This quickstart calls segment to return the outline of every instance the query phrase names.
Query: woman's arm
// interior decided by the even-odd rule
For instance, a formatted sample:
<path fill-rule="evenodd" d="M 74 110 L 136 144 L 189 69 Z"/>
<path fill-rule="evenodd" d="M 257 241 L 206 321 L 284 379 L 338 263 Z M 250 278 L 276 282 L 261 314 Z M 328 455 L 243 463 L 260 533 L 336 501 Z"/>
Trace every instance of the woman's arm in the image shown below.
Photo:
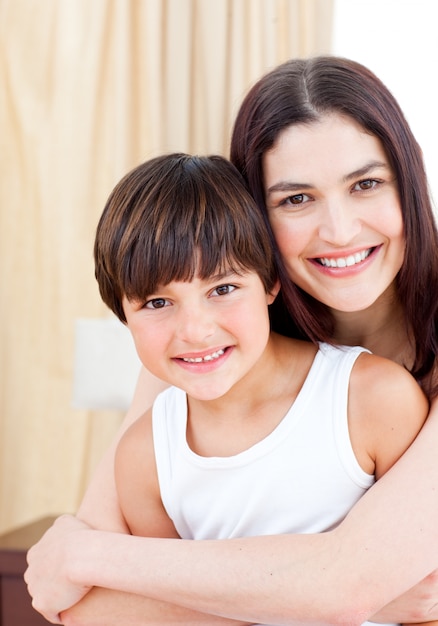
<path fill-rule="evenodd" d="M 76 520 L 69 532 L 63 529 L 57 542 L 51 541 L 52 554 L 45 557 L 53 559 L 58 550 L 61 555 L 58 576 L 80 592 L 95 585 L 143 595 L 162 601 L 170 601 L 194 610 L 252 622 L 303 624 L 360 624 L 435 569 L 438 559 L 438 467 L 436 459 L 438 436 L 438 409 L 436 401 L 426 424 L 418 437 L 402 458 L 359 502 L 336 530 L 319 535 L 275 536 L 217 541 L 191 541 L 141 538 L 80 528 Z M 69 524 L 74 521 L 67 518 L 59 527 Z"/>
<path fill-rule="evenodd" d="M 165 624 L 172 626 L 251 626 L 246 622 L 236 621 L 214 616 L 203 614 L 170 604 L 155 601 L 141 596 L 99 588 L 93 588 L 80 603 L 74 606 L 66 612 L 61 614 L 61 621 L 64 626 L 118 626 L 155 626 L 159 624 Z"/>
<path fill-rule="evenodd" d="M 46 604 L 59 611 L 71 605 L 73 592 L 79 597 L 90 587 L 96 585 L 146 595 L 161 601 L 170 601 L 189 608 L 248 621 L 283 623 L 361 623 L 435 569 L 438 561 L 438 466 L 435 453 L 438 440 L 438 408 L 435 402 L 427 422 L 417 439 L 401 459 L 359 502 L 336 531 L 318 535 L 265 537 L 234 540 L 195 542 L 138 538 L 97 531 L 63 527 L 70 520 L 61 520 L 57 530 L 47 542 L 51 549 L 44 553 L 44 545 L 29 557 L 37 566 L 31 569 L 32 578 L 38 578 L 38 564 L 47 561 L 49 570 L 56 572 L 56 584 L 62 586 L 62 593 L 48 595 L 48 589 L 37 595 L 37 605 Z M 396 620 L 411 621 L 410 615 L 399 615 Z M 40 565 L 39 573 L 45 574 Z"/>

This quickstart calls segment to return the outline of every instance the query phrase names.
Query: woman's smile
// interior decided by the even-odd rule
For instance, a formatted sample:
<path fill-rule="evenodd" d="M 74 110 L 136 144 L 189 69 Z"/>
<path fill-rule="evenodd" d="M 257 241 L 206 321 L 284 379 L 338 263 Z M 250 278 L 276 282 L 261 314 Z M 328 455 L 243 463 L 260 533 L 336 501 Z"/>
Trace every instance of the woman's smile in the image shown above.
<path fill-rule="evenodd" d="M 325 267 L 332 268 L 342 268 L 356 266 L 363 263 L 368 257 L 376 248 L 369 248 L 358 252 L 351 253 L 346 256 L 340 256 L 342 257 L 333 256 L 327 255 L 329 256 L 313 259 L 318 263 Z"/>
<path fill-rule="evenodd" d="M 274 145 L 264 156 L 263 163 L 267 210 L 272 229 L 290 277 L 300 288 L 335 311 L 358 311 L 370 307 L 393 282 L 403 263 L 405 247 L 403 222 L 397 185 L 391 165 L 379 140 L 365 131 L 351 118 L 337 114 L 327 114 L 313 123 L 293 125 L 282 131 Z"/>

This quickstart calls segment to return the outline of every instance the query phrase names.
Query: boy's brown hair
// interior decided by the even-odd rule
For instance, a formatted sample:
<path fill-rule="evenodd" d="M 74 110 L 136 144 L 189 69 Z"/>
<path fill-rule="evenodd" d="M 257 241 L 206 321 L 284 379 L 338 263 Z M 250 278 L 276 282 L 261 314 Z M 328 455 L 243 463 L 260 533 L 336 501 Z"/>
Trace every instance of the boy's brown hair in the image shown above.
<path fill-rule="evenodd" d="M 268 293 L 274 288 L 277 276 L 272 245 L 263 218 L 237 170 L 229 161 L 219 156 L 200 157 L 177 153 L 158 157 L 145 162 L 130 172 L 116 185 L 107 202 L 97 228 L 94 250 L 95 273 L 102 299 L 122 322 L 126 322 L 122 303 L 124 295 L 130 300 L 143 301 L 160 287 L 172 281 L 189 281 L 196 275 L 204 279 L 228 270 L 237 272 L 256 271 Z"/>

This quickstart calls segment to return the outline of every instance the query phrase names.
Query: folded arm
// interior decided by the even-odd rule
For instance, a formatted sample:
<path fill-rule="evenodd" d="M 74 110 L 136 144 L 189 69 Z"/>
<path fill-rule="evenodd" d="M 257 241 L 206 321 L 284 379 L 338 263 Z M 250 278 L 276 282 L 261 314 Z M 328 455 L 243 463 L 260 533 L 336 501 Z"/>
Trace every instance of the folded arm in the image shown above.
<path fill-rule="evenodd" d="M 96 586 L 147 596 L 158 601 L 175 603 L 191 610 L 250 622 L 286 624 L 362 623 L 433 570 L 438 563 L 438 467 L 436 461 L 436 445 L 438 441 L 438 408 L 435 403 L 427 422 L 419 436 L 404 456 L 360 501 L 336 530 L 322 535 L 283 536 L 195 542 L 166 539 L 148 539 L 92 530 L 63 531 L 58 539 L 52 535 L 50 554 L 62 553 L 57 568 L 57 580 L 63 579 L 83 595 L 85 589 Z M 31 569 L 31 577 L 35 578 L 43 569 L 44 556 L 40 553 Z M 397 613 L 397 603 L 390 621 L 415 621 L 408 612 Z M 438 617 L 424 608 L 425 620 Z M 138 599 L 139 616 L 144 612 Z M 44 593 L 37 598 L 41 606 Z M 46 601 L 54 602 L 53 596 Z"/>
<path fill-rule="evenodd" d="M 76 518 L 63 517 L 59 519 L 29 555 L 31 566 L 26 574 L 34 600 L 34 605 L 49 621 L 67 626 L 118 626 L 122 624 L 126 626 L 179 626 L 247 626 L 247 622 L 237 621 L 204 614 L 169 603 L 161 602 L 137 595 L 97 587 L 80 589 L 72 586 L 64 567 L 69 558 L 63 550 L 67 547 L 69 534 L 75 529 L 90 526 L 127 534 L 128 529 L 118 503 L 113 470 L 115 451 L 121 437 L 131 424 L 148 409 L 157 394 L 166 386 L 142 368 L 133 402 L 113 443 L 100 463 L 82 502 Z M 57 612 L 70 606 L 60 617 Z M 78 520 L 86 522 L 86 526 Z"/>
<path fill-rule="evenodd" d="M 154 626 L 161 624 L 165 626 L 249 626 L 248 622 L 236 621 L 204 614 L 170 604 L 149 599 L 141 596 L 99 588 L 93 588 L 79 603 L 61 614 L 61 621 L 64 626 L 109 626 Z"/>

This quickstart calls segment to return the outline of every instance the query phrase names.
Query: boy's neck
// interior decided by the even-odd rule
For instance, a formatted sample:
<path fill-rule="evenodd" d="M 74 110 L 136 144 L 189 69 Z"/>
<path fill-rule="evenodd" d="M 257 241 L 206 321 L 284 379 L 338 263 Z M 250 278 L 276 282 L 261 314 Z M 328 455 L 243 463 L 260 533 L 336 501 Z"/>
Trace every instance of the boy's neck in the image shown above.
<path fill-rule="evenodd" d="M 202 456 L 229 456 L 237 454 L 250 447 L 270 434 L 278 425 L 293 403 L 300 390 L 310 368 L 317 348 L 311 344 L 294 340 L 271 333 L 267 348 L 259 364 L 222 397 L 211 401 L 202 401 L 188 397 L 188 411 L 187 440 L 190 447 L 194 452 Z"/>

